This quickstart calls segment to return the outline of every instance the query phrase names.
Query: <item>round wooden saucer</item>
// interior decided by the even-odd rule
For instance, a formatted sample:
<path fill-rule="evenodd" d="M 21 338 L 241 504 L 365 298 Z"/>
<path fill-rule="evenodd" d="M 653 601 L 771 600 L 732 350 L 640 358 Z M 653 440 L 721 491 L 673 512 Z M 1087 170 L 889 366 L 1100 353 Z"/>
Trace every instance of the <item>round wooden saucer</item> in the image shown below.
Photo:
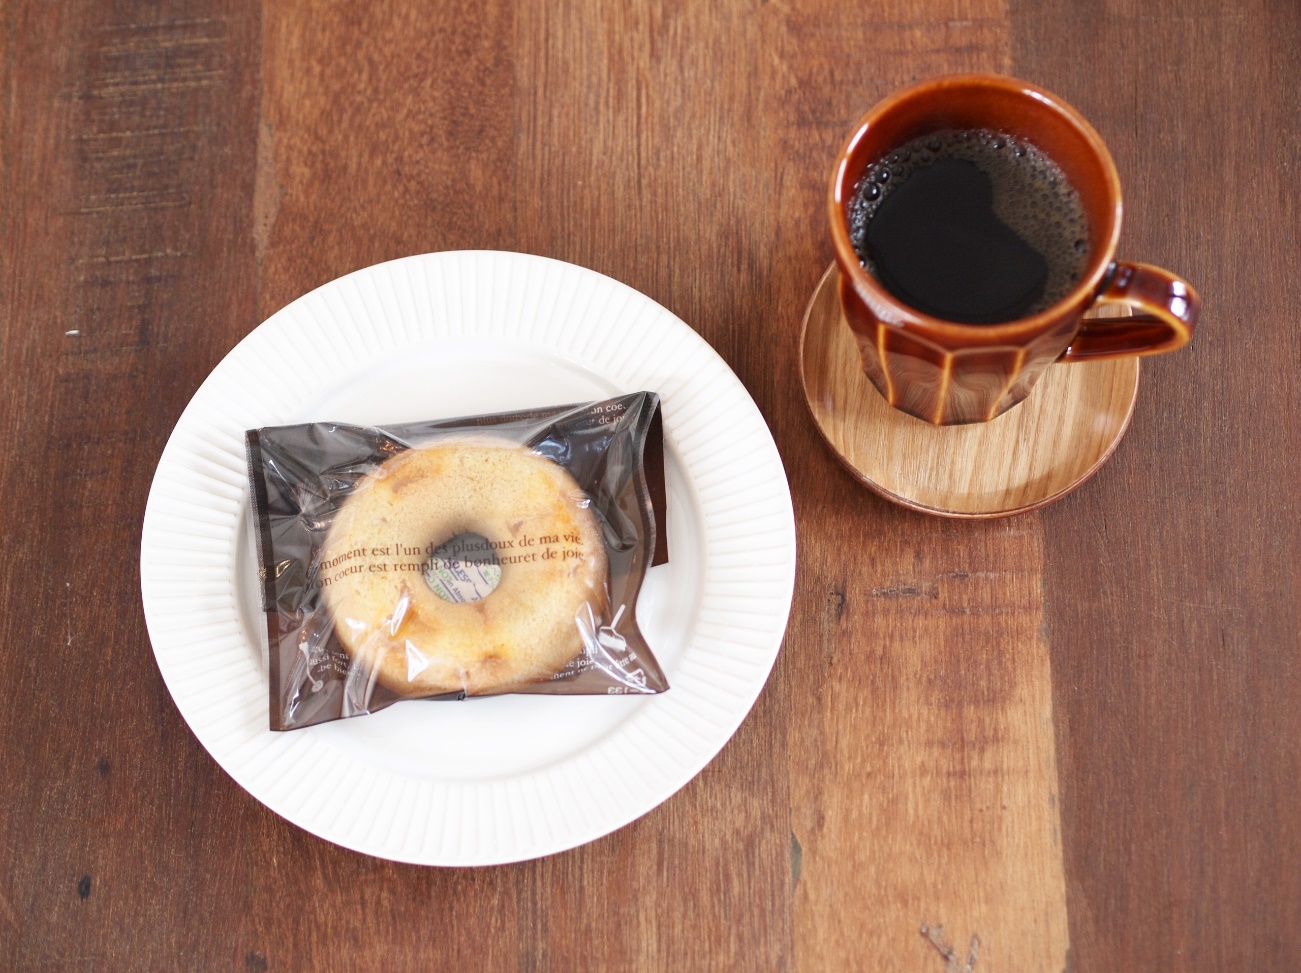
<path fill-rule="evenodd" d="M 1049 368 L 1025 400 L 991 422 L 937 427 L 888 406 L 863 373 L 856 343 L 839 307 L 834 264 L 821 280 L 805 314 L 800 363 L 804 392 L 816 423 L 833 452 L 856 477 L 882 496 L 917 511 L 954 518 L 986 518 L 1006 516 L 1041 507 L 1069 493 L 1094 474 L 1111 455 L 1128 427 L 1136 399 L 1140 365 L 1136 357 L 1057 365 Z"/>

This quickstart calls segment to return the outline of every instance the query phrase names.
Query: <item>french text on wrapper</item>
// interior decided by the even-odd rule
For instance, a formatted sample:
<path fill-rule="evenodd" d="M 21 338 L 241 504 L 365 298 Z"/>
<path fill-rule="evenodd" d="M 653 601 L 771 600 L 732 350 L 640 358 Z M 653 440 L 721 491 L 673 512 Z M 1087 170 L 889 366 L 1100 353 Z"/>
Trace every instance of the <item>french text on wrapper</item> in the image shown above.
<path fill-rule="evenodd" d="M 339 553 L 330 552 L 320 565 L 320 580 L 323 587 L 350 575 L 396 573 L 423 574 L 436 550 L 442 558 L 475 558 L 491 551 L 498 563 L 503 565 L 575 560 L 582 559 L 581 537 L 577 533 L 525 535 L 498 540 L 460 540 L 445 546 L 432 541 L 422 546 L 398 541 L 382 546 L 358 546 Z"/>
<path fill-rule="evenodd" d="M 606 425 L 616 423 L 621 419 L 627 408 L 626 403 L 619 401 L 598 404 L 592 407 L 588 414 L 592 417 L 596 425 Z"/>

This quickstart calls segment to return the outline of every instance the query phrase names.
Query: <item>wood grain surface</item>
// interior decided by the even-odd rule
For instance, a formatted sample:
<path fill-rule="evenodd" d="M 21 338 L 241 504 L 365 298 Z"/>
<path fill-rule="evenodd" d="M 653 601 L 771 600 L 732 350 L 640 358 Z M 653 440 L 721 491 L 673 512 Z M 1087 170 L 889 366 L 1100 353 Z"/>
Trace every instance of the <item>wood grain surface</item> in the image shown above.
<path fill-rule="evenodd" d="M 90 4 L 0 2 L 0 492 L 10 512 L 0 565 L 0 970 L 585 970 L 1222 971 L 1295 969 L 1301 956 L 1300 345 L 1291 338 L 1301 304 L 1301 12 L 1291 0 L 879 1 L 547 2 L 128 0 Z M 139 598 L 139 532 L 153 467 L 182 408 L 220 358 L 272 311 L 335 276 L 390 257 L 453 248 L 507 248 L 573 261 L 624 281 L 674 311 L 714 346 L 753 394 L 783 454 L 795 504 L 801 557 L 789 632 L 773 677 L 738 734 L 694 782 L 639 821 L 590 845 L 540 861 L 480 870 L 424 869 L 365 858 L 300 832 L 251 799 L 206 754 L 178 715 L 152 659 Z M 1132 428 L 1109 463 L 1077 492 L 1042 510 L 999 522 L 944 521 L 894 507 L 857 484 L 824 446 L 801 395 L 798 364 L 801 315 L 832 255 L 823 209 L 830 162 L 855 120 L 877 99 L 912 79 L 961 69 L 1011 72 L 1058 92 L 1090 118 L 1113 150 L 1127 197 L 1121 256 L 1166 266 L 1195 283 L 1206 305 L 1191 347 L 1145 364 Z"/>

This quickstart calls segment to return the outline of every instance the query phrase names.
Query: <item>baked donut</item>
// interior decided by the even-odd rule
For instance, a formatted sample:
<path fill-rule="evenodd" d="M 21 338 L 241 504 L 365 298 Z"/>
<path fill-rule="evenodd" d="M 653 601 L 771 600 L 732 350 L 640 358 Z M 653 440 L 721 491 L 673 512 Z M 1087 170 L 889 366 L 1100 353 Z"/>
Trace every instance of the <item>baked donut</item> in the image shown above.
<path fill-rule="evenodd" d="M 398 453 L 369 474 L 337 511 L 319 561 L 323 600 L 331 611 L 338 640 L 368 678 L 405 697 L 426 696 L 462 691 L 469 695 L 500 693 L 550 677 L 581 653 L 584 634 L 599 625 L 606 599 L 607 559 L 603 536 L 586 494 L 560 464 L 507 440 L 480 439 L 447 441 Z M 426 560 L 445 541 L 464 533 L 478 533 L 490 543 L 502 568 L 498 586 L 480 600 L 454 604 L 434 593 L 425 579 Z"/>

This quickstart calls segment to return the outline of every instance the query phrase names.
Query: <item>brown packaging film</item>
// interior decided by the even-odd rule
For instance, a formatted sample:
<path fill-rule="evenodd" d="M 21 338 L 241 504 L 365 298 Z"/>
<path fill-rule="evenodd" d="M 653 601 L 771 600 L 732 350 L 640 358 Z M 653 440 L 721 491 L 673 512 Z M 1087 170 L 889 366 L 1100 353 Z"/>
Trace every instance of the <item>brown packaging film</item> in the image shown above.
<path fill-rule="evenodd" d="M 378 427 L 317 423 L 249 430 L 246 441 L 263 605 L 268 623 L 271 730 L 287 730 L 377 711 L 404 699 L 452 699 L 504 693 L 563 694 L 653 694 L 669 687 L 636 622 L 636 602 L 647 567 L 667 561 L 662 427 L 658 395 L 640 392 L 586 404 Z"/>

